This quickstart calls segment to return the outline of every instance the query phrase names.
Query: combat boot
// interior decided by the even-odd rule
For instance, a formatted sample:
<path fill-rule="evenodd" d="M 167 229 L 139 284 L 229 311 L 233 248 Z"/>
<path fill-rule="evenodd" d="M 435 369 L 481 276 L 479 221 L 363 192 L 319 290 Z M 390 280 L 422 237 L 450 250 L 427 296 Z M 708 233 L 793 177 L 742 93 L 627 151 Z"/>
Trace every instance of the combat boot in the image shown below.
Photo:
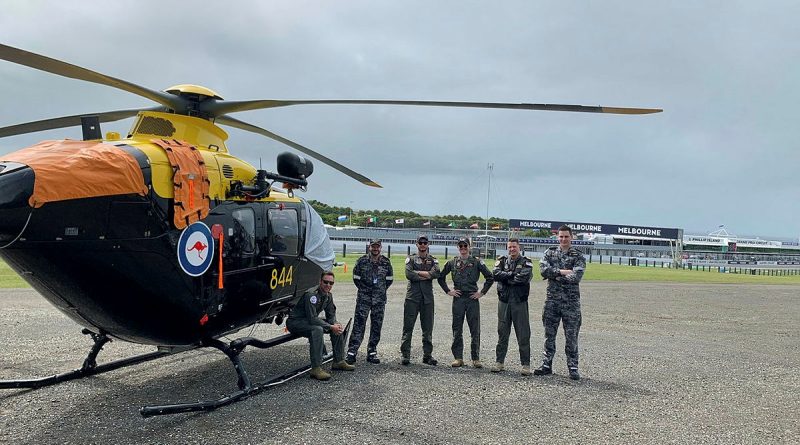
<path fill-rule="evenodd" d="M 310 377 L 313 379 L 324 381 L 331 379 L 331 375 L 319 367 L 315 367 L 311 369 L 310 373 Z"/>
<path fill-rule="evenodd" d="M 424 357 L 423 359 L 423 363 L 432 366 L 437 366 L 438 362 L 437 360 L 431 357 Z"/>
<path fill-rule="evenodd" d="M 569 378 L 572 380 L 580 380 L 581 377 L 578 371 L 578 368 L 569 368 Z"/>
<path fill-rule="evenodd" d="M 523 365 L 521 371 L 521 375 L 524 376 L 530 376 L 531 374 L 530 366 L 528 365 Z"/>
<path fill-rule="evenodd" d="M 401 365 L 408 366 L 410 363 L 410 358 L 408 357 L 403 356 L 401 359 Z"/>
<path fill-rule="evenodd" d="M 345 360 L 347 364 L 354 365 L 354 364 L 356 361 L 356 355 L 357 354 L 348 352 Z"/>
<path fill-rule="evenodd" d="M 380 364 L 380 360 L 378 357 L 376 352 L 369 352 L 366 360 L 370 363 L 375 364 Z"/>
<path fill-rule="evenodd" d="M 332 370 L 351 371 L 355 371 L 355 366 L 347 363 L 347 362 L 343 360 L 338 362 L 337 362 L 332 365 Z"/>
<path fill-rule="evenodd" d="M 464 361 L 461 359 L 456 359 L 451 363 L 451 367 L 456 368 L 461 367 L 464 365 Z"/>
<path fill-rule="evenodd" d="M 491 372 L 496 373 L 502 372 L 504 369 L 504 364 L 499 362 L 496 362 L 491 369 Z"/>
<path fill-rule="evenodd" d="M 481 361 L 476 359 L 472 361 L 473 367 L 477 369 L 483 368 Z"/>
<path fill-rule="evenodd" d="M 543 364 L 541 366 L 533 371 L 533 374 L 537 376 L 549 375 L 552 374 L 552 370 L 550 366 Z"/>

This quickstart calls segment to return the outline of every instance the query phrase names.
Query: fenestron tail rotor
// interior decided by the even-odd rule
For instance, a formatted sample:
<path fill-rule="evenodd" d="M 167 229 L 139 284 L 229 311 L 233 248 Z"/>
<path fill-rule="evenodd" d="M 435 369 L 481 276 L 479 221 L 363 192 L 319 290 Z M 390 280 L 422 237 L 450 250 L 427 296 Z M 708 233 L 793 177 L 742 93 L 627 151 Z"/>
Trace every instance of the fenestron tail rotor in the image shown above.
<path fill-rule="evenodd" d="M 51 58 L 6 45 L 0 44 L 0 59 L 58 75 L 108 86 L 132 93 L 151 100 L 167 108 L 133 109 L 76 115 L 31 122 L 0 128 L 0 137 L 16 135 L 71 126 L 80 125 L 81 117 L 89 115 L 98 116 L 101 122 L 110 122 L 130 117 L 141 111 L 164 111 L 206 119 L 213 120 L 217 123 L 256 133 L 287 145 L 330 166 L 335 169 L 369 186 L 380 187 L 377 183 L 364 176 L 313 150 L 262 128 L 230 117 L 228 113 L 299 105 L 388 105 L 456 107 L 548 111 L 626 114 L 648 114 L 661 112 L 661 109 L 593 106 L 557 104 L 474 102 L 446 101 L 345 99 L 307 100 L 285 100 L 273 99 L 238 101 L 223 101 L 220 95 L 204 87 L 185 84 L 169 88 L 166 92 L 153 90 L 130 82 Z"/>

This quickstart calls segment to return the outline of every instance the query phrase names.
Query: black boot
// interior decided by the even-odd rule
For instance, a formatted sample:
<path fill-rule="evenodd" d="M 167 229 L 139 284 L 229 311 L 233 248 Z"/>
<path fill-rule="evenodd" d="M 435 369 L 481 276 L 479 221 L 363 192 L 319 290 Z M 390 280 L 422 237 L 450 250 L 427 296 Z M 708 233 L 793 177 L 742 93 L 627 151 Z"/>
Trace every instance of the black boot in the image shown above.
<path fill-rule="evenodd" d="M 537 376 L 549 375 L 552 374 L 552 368 L 546 364 L 542 364 L 541 366 L 533 371 L 533 374 Z"/>
<path fill-rule="evenodd" d="M 576 366 L 573 368 L 569 368 L 569 378 L 572 380 L 580 380 L 581 377 Z"/>
<path fill-rule="evenodd" d="M 380 360 L 377 355 L 377 352 L 373 351 L 369 352 L 366 360 L 370 363 L 375 364 L 379 364 Z"/>
<path fill-rule="evenodd" d="M 345 359 L 346 363 L 350 365 L 354 365 L 356 361 L 356 354 L 354 353 L 348 352 Z"/>
<path fill-rule="evenodd" d="M 423 359 L 423 363 L 432 366 L 437 366 L 438 362 L 437 360 L 431 357 L 424 357 Z"/>

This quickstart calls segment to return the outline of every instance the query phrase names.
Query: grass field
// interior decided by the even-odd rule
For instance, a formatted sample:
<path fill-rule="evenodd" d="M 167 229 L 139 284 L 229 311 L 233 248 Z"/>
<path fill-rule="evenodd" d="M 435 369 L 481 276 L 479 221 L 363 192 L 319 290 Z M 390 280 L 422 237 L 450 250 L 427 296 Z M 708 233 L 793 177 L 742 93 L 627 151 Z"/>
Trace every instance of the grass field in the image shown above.
<path fill-rule="evenodd" d="M 662 268 L 625 266 L 593 263 L 588 265 L 584 281 L 629 281 L 652 282 L 703 283 L 738 284 L 800 284 L 800 275 L 780 276 L 767 276 L 721 273 L 717 272 L 680 270 Z M 0 288 L 23 288 L 28 286 L 8 265 L 0 260 Z M 339 254 L 336 261 L 347 263 L 347 273 L 343 265 L 335 268 L 338 281 L 350 281 L 352 277 L 352 268 L 357 257 L 353 255 L 343 258 Z M 392 261 L 397 281 L 405 281 L 404 270 L 405 256 L 392 255 Z M 535 280 L 538 276 L 538 263 L 535 263 L 536 271 Z M 494 264 L 488 264 L 490 270 Z"/>
<path fill-rule="evenodd" d="M 768 276 L 720 273 L 715 268 L 713 272 L 661 268 L 628 266 L 592 263 L 588 265 L 584 280 L 589 281 L 630 281 L 653 282 L 706 283 L 734 284 L 738 283 L 757 284 L 800 284 L 800 275 L 780 276 Z M 343 266 L 336 267 L 335 271 L 339 280 L 351 280 L 353 266 L 358 257 L 350 254 L 346 259 L 337 254 L 337 262 L 344 262 L 348 265 L 346 274 Z M 391 259 L 394 268 L 396 280 L 405 281 L 404 268 L 405 256 L 393 255 Z M 538 279 L 538 260 L 534 264 L 535 274 L 533 279 Z M 486 265 L 492 270 L 493 261 Z M 440 263 L 443 268 L 444 259 L 440 257 Z"/>

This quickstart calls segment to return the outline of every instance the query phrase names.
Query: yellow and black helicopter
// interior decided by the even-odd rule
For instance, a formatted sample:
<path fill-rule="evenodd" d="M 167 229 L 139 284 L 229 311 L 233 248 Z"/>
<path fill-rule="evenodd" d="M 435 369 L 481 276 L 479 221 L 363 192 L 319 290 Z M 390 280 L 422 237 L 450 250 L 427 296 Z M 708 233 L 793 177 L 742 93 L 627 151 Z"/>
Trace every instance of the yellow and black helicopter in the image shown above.
<path fill-rule="evenodd" d="M 117 88 L 152 100 L 158 106 L 60 117 L 0 128 L 0 137 L 81 125 L 84 140 L 49 140 L 0 157 L 0 257 L 46 299 L 79 324 L 94 342 L 81 368 L 46 378 L 0 381 L 0 388 L 35 388 L 116 369 L 193 348 L 213 346 L 226 354 L 237 370 L 239 391 L 214 401 L 143 407 L 140 411 L 143 416 L 213 409 L 236 401 L 305 372 L 305 367 L 263 383 L 252 383 L 238 356 L 248 346 L 267 348 L 293 339 L 289 334 L 266 341 L 246 336 L 225 344 L 220 337 L 259 322 L 281 322 L 300 296 L 317 285 L 321 271 L 332 268 L 334 254 L 320 216 L 293 191 L 306 189 L 313 167 L 312 161 L 292 153 L 279 154 L 276 173 L 258 169 L 229 153 L 222 125 L 253 132 L 282 143 L 369 186 L 381 187 L 370 179 L 310 149 L 267 130 L 231 117 L 234 112 L 299 105 L 328 104 L 370 104 L 463 107 L 629 114 L 648 114 L 662 111 L 654 109 L 548 104 L 383 100 L 263 100 L 225 101 L 211 89 L 195 85 L 178 85 L 160 92 L 48 57 L 0 44 L 0 59 L 58 75 Z M 96 356 L 111 338 L 159 347 L 155 352 L 99 365 Z M 100 124 L 136 116 L 135 122 L 125 138 L 115 133 L 101 134 Z"/>

